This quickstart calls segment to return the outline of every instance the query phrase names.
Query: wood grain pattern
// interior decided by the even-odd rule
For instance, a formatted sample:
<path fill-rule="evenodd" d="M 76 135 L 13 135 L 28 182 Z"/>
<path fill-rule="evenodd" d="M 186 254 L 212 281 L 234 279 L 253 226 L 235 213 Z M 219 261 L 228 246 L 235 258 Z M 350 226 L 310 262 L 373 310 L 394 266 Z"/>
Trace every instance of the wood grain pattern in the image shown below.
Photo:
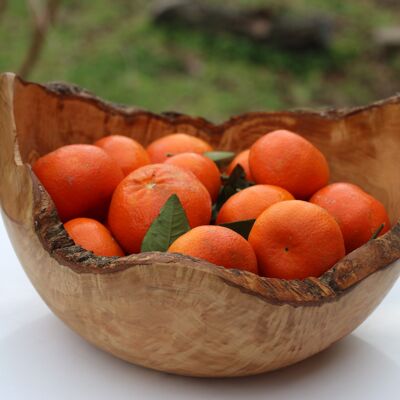
<path fill-rule="evenodd" d="M 400 218 L 399 154 L 400 150 L 400 99 L 396 97 L 359 110 L 322 113 L 305 112 L 251 113 L 236 117 L 220 125 L 214 125 L 206 120 L 172 113 L 161 115 L 106 103 L 79 88 L 60 84 L 45 86 L 24 82 L 11 73 L 0 77 L 0 199 L 4 221 L 20 261 L 36 289 L 55 314 L 91 343 L 123 359 L 154 369 L 192 376 L 238 376 L 256 374 L 289 365 L 317 353 L 349 333 L 368 317 L 390 289 L 400 273 L 400 224 L 395 222 Z M 41 155 L 68 143 L 89 143 L 111 133 L 125 134 L 146 144 L 158 137 L 173 132 L 186 132 L 209 140 L 218 148 L 238 151 L 247 147 L 263 134 L 278 127 L 295 130 L 316 144 L 327 156 L 332 168 L 332 181 L 347 180 L 363 186 L 387 205 L 394 227 L 390 232 L 351 253 L 320 278 L 292 281 L 262 278 L 247 272 L 228 270 L 191 257 L 159 253 L 146 253 L 117 259 L 98 257 L 74 245 L 58 219 L 53 203 L 28 166 Z"/>

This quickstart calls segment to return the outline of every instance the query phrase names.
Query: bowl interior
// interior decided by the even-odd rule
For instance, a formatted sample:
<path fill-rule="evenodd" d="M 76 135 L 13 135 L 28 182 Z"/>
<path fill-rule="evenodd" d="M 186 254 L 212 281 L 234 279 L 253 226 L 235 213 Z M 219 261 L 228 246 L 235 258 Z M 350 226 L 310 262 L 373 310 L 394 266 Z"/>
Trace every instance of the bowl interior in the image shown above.
<path fill-rule="evenodd" d="M 56 85 L 46 87 L 24 82 L 19 79 L 15 79 L 14 110 L 20 156 L 23 162 L 32 163 L 39 157 L 63 145 L 75 143 L 90 143 L 104 136 L 112 134 L 122 134 L 133 138 L 146 145 L 156 138 L 175 132 L 184 132 L 209 140 L 216 149 L 238 151 L 248 147 L 263 134 L 278 128 L 292 130 L 304 136 L 316 145 L 326 156 L 331 168 L 331 181 L 348 181 L 359 185 L 383 202 L 388 211 L 393 224 L 400 218 L 399 156 L 400 152 L 400 109 L 399 100 L 395 98 L 380 106 L 376 105 L 349 112 L 336 112 L 324 113 L 302 112 L 252 113 L 239 116 L 219 125 L 215 125 L 202 118 L 195 118 L 173 113 L 158 115 L 145 111 L 135 110 L 111 105 L 93 97 L 77 93 L 68 86 Z"/>

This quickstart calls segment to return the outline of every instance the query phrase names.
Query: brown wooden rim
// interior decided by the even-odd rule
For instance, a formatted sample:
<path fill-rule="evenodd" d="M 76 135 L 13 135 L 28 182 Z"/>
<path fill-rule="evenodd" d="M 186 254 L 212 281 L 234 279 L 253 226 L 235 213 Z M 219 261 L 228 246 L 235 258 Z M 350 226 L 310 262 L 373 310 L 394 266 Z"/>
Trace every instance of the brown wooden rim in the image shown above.
<path fill-rule="evenodd" d="M 168 265 L 178 264 L 218 276 L 228 285 L 272 303 L 297 305 L 316 305 L 326 301 L 332 301 L 352 288 L 366 277 L 392 264 L 400 258 L 400 221 L 385 235 L 369 242 L 346 256 L 319 278 L 309 278 L 302 280 L 286 280 L 262 277 L 245 271 L 223 268 L 199 259 L 182 255 L 156 252 L 135 254 L 120 258 L 98 257 L 74 244 L 64 229 L 51 199 L 32 171 L 31 173 L 34 195 L 34 224 L 35 230 L 44 248 L 58 263 L 67 267 L 78 273 L 89 273 L 104 274 L 120 272 L 139 265 L 149 265 L 153 264 Z M 173 112 L 157 114 L 148 111 L 107 102 L 77 86 L 64 83 L 51 83 L 43 85 L 25 81 L 18 77 L 14 77 L 23 85 L 35 85 L 53 96 L 64 99 L 77 99 L 91 104 L 109 113 L 116 113 L 128 118 L 134 118 L 145 115 L 164 120 L 175 125 L 184 123 L 201 129 L 212 135 L 219 135 L 233 125 L 245 119 L 262 116 L 306 115 L 321 119 L 339 119 L 387 104 L 400 104 L 400 94 L 364 107 L 337 110 L 333 109 L 319 112 L 303 110 L 278 112 L 251 112 L 235 116 L 220 124 L 214 124 L 201 117 L 193 117 Z"/>

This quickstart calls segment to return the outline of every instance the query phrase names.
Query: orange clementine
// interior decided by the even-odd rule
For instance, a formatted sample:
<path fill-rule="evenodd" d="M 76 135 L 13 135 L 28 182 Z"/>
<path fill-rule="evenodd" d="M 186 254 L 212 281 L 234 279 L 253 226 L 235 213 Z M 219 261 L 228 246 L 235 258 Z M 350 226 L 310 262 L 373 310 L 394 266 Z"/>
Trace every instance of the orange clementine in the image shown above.
<path fill-rule="evenodd" d="M 172 194 L 176 194 L 180 200 L 185 211 L 191 227 L 208 224 L 211 217 L 211 198 L 205 187 L 193 174 L 173 165 L 163 164 L 152 164 L 137 169 L 125 178 L 118 186 L 113 195 L 109 211 L 108 222 L 112 232 L 118 241 L 127 252 L 136 253 L 140 251 L 142 241 L 153 220 L 157 217 L 161 209 Z"/>
<path fill-rule="evenodd" d="M 196 176 L 209 192 L 213 202 L 217 199 L 221 185 L 220 172 L 216 164 L 210 159 L 202 155 L 195 153 L 181 153 L 166 159 L 164 163 L 177 166 L 190 171 Z"/>
<path fill-rule="evenodd" d="M 266 209 L 273 204 L 280 201 L 289 200 L 293 200 L 294 198 L 289 192 L 282 188 L 271 185 L 255 185 L 244 189 L 230 197 L 224 204 L 220 210 L 217 217 L 216 222 L 218 224 L 228 223 L 242 220 L 255 219 Z"/>
<path fill-rule="evenodd" d="M 101 148 L 115 160 L 122 170 L 125 176 L 139 167 L 150 164 L 150 159 L 144 147 L 136 141 L 128 137 L 119 135 L 113 135 L 102 138 L 93 144 Z"/>
<path fill-rule="evenodd" d="M 246 270 L 254 273 L 258 273 L 256 257 L 252 248 L 248 242 L 242 236 L 230 229 L 218 226 L 205 225 L 193 229 L 181 236 L 169 247 L 168 252 L 184 254 L 203 259 L 211 263 L 228 268 L 233 268 Z"/>
<path fill-rule="evenodd" d="M 113 191 L 123 178 L 123 173 L 117 163 L 103 150 L 96 146 L 81 144 L 77 144 L 62 147 L 38 159 L 33 166 L 33 170 L 52 198 L 62 221 L 66 221 L 78 217 L 96 217 L 101 218 L 106 213 Z"/>
<path fill-rule="evenodd" d="M 357 186 L 349 183 L 334 183 L 323 188 L 313 195 L 310 201 L 324 208 L 336 218 L 342 231 L 346 247 L 346 253 L 350 252 L 367 242 L 383 223 L 384 227 L 380 233 L 380 236 L 390 229 L 390 223 L 388 215 L 383 204 Z"/>
<path fill-rule="evenodd" d="M 303 279 L 309 277 L 319 277 L 345 255 L 345 249 L 343 237 L 339 226 L 335 219 L 324 209 L 314 204 L 299 200 L 290 200 L 276 203 L 265 210 L 257 219 L 249 235 L 249 241 L 256 253 L 260 274 L 264 276 L 285 279 Z"/>
<path fill-rule="evenodd" d="M 95 255 L 102 256 L 124 256 L 124 253 L 121 248 L 112 236 L 109 230 L 102 224 L 94 219 L 84 218 L 76 218 L 65 223 L 64 226 L 69 235 L 74 241 L 78 245 L 87 250 L 92 251 Z"/>
<path fill-rule="evenodd" d="M 169 155 L 174 155 L 187 152 L 192 152 L 201 154 L 208 151 L 212 151 L 211 145 L 199 138 L 183 133 L 177 133 L 168 135 L 154 141 L 147 147 L 147 151 L 150 157 L 152 163 L 161 163 L 165 161 Z"/>
<path fill-rule="evenodd" d="M 329 176 L 329 169 L 328 164 L 324 156 L 312 143 L 300 136 L 292 132 L 284 130 L 278 130 L 267 134 L 256 141 L 250 149 L 249 164 L 251 173 L 256 183 L 276 185 L 282 187 L 287 190 L 299 199 L 307 199 L 314 193 L 321 188 L 328 184 Z"/>
<path fill-rule="evenodd" d="M 250 171 L 249 164 L 249 158 L 250 148 L 239 153 L 232 161 L 229 165 L 226 171 L 227 174 L 230 175 L 237 164 L 240 164 L 243 168 L 245 172 L 247 181 L 253 181 L 253 178 Z"/>

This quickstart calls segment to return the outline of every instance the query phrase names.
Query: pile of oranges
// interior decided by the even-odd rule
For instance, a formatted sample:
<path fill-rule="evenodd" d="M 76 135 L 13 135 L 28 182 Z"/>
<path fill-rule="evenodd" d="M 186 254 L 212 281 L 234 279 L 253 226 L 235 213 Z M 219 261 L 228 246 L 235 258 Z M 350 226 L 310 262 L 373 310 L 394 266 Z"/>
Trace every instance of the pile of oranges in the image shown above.
<path fill-rule="evenodd" d="M 264 135 L 248 149 L 236 155 L 229 165 L 222 167 L 206 156 L 214 149 L 204 140 L 182 133 L 168 135 L 154 141 L 146 149 L 139 143 L 128 137 L 116 135 L 105 137 L 92 145 L 76 144 L 62 147 L 38 159 L 33 166 L 33 170 L 52 198 L 66 230 L 75 243 L 99 256 L 121 256 L 140 252 L 144 238 L 170 197 L 176 194 L 186 215 L 189 229 L 170 244 L 168 251 L 197 257 L 223 267 L 243 269 L 263 276 L 287 279 L 300 279 L 320 276 L 345 255 L 367 242 L 376 234 L 382 234 L 390 228 L 389 218 L 383 204 L 354 184 L 341 182 L 329 184 L 330 173 L 327 159 L 314 145 L 296 133 L 285 130 L 278 130 Z M 226 177 L 238 170 L 237 164 L 241 166 L 242 178 L 249 182 L 242 188 L 236 188 L 234 193 L 221 203 L 221 195 Z M 240 221 L 251 221 L 252 225 L 249 235 L 241 235 L 229 226 Z"/>

